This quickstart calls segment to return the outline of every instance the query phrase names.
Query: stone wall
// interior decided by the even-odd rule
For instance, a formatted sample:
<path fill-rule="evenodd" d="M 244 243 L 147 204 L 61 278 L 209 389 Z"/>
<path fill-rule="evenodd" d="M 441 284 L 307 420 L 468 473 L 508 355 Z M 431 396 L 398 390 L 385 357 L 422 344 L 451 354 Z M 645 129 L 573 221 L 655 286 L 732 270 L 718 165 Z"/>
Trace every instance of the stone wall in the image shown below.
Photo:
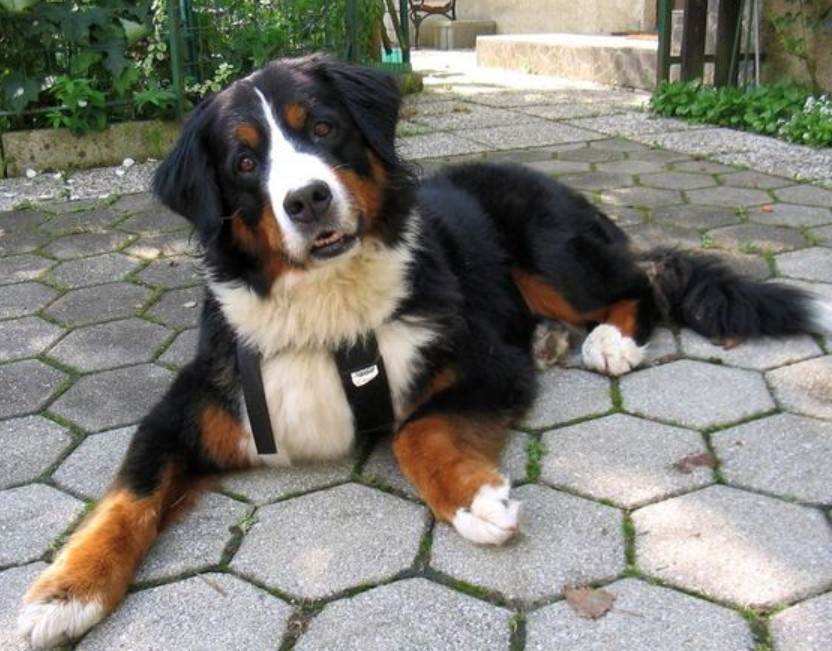
<path fill-rule="evenodd" d="M 593 34 L 621 32 L 648 31 L 655 29 L 656 0 L 583 0 L 579 2 L 572 0 L 457 0 L 457 18 L 465 20 L 496 20 L 498 34 L 536 33 L 556 32 Z"/>
<path fill-rule="evenodd" d="M 781 82 L 788 81 L 808 85 L 809 77 L 802 62 L 786 53 L 774 36 L 773 31 L 769 26 L 766 30 L 765 38 L 767 57 L 766 62 L 762 69 L 765 82 Z M 810 46 L 813 50 L 818 61 L 820 86 L 826 91 L 832 92 L 832 22 L 828 21 L 827 26 L 811 40 Z M 776 12 L 782 12 L 786 3 L 782 0 L 771 0 L 766 6 L 766 15 Z"/>

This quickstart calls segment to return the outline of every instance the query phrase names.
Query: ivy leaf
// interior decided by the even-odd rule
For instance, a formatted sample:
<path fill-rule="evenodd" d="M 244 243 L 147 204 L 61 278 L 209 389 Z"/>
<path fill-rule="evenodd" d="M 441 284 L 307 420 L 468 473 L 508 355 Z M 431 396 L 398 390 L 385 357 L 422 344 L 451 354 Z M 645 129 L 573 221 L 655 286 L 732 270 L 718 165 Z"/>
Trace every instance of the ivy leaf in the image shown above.
<path fill-rule="evenodd" d="M 118 19 L 122 26 L 127 42 L 128 46 L 131 46 L 148 35 L 150 33 L 150 29 L 147 25 L 123 18 Z"/>

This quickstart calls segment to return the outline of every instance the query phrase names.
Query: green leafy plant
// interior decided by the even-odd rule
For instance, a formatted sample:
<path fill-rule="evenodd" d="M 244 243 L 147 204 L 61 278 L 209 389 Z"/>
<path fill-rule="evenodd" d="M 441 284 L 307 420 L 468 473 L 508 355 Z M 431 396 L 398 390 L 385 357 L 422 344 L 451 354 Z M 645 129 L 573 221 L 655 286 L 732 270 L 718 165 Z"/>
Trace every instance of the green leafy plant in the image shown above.
<path fill-rule="evenodd" d="M 106 96 L 103 92 L 93 89 L 91 79 L 81 78 L 75 79 L 63 76 L 55 79 L 50 89 L 50 93 L 59 103 L 58 107 L 48 112 L 47 117 L 54 128 L 65 127 L 77 134 L 95 130 L 102 130 L 106 125 L 107 121 L 106 110 Z"/>
<path fill-rule="evenodd" d="M 177 95 L 175 91 L 169 88 L 154 87 L 144 90 L 135 94 L 133 98 L 133 102 L 136 112 L 139 116 L 148 118 L 169 117 L 173 117 L 177 104 Z"/>
<path fill-rule="evenodd" d="M 794 86 L 782 85 L 763 86 L 749 89 L 726 87 L 717 88 L 706 86 L 699 82 L 662 82 L 651 99 L 650 109 L 657 114 L 734 128 L 784 138 L 792 141 L 815 146 L 832 146 L 832 111 L 828 97 L 816 98 L 807 91 Z"/>

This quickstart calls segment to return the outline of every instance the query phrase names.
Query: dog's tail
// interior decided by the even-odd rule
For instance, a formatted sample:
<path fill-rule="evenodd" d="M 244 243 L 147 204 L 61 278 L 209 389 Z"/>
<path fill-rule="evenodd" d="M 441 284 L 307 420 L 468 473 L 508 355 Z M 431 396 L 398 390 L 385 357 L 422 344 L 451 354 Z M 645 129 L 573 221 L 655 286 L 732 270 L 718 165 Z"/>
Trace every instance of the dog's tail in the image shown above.
<path fill-rule="evenodd" d="M 708 338 L 721 338 L 788 335 L 799 333 L 832 334 L 832 303 L 798 288 L 774 282 L 761 282 L 742 276 L 714 256 L 690 254 L 674 250 L 658 249 L 639 254 L 639 260 L 649 278 L 656 308 L 664 318 L 688 327 Z"/>

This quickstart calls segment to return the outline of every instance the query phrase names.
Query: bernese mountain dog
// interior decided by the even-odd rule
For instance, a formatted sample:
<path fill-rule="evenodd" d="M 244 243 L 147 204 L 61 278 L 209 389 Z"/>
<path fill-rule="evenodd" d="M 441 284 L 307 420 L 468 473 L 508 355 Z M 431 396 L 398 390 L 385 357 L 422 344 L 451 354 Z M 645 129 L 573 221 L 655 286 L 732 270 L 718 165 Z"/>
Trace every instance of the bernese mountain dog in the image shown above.
<path fill-rule="evenodd" d="M 581 350 L 586 367 L 611 376 L 626 373 L 643 361 L 645 343 L 658 321 L 680 324 L 713 339 L 832 331 L 832 307 L 819 299 L 788 286 L 743 278 L 714 258 L 666 250 L 636 251 L 623 231 L 588 200 L 548 177 L 516 165 L 473 163 L 449 167 L 421 183 L 394 147 L 401 97 L 394 79 L 377 71 L 317 56 L 274 62 L 202 102 L 189 116 L 177 145 L 157 170 L 152 187 L 161 201 L 193 224 L 203 252 L 206 283 L 198 352 L 139 426 L 112 487 L 24 597 L 19 623 L 22 634 L 38 647 L 78 637 L 116 608 L 172 508 L 200 478 L 226 470 L 343 457 L 356 442 L 356 413 L 346 394 L 335 353 L 373 337 L 383 366 L 395 432 L 393 448 L 402 472 L 413 483 L 438 520 L 448 522 L 471 543 L 500 545 L 517 532 L 519 503 L 510 498 L 509 482 L 498 470 L 505 429 L 529 407 L 535 395 L 535 365 L 529 350 L 534 329 L 544 318 L 590 329 Z M 243 389 L 238 351 L 242 345 L 257 354 L 266 417 L 276 451 L 258 455 Z"/>

